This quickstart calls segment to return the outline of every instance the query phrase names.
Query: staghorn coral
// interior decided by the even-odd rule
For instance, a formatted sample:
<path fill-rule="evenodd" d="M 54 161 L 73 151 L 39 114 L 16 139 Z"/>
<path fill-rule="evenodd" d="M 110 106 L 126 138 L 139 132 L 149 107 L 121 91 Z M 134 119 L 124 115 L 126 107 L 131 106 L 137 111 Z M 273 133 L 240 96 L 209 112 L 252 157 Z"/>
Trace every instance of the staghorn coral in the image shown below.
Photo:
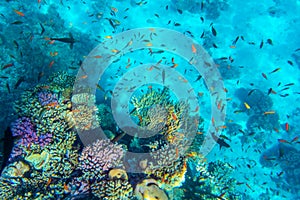
<path fill-rule="evenodd" d="M 4 178 L 2 175 L 0 178 L 0 198 L 3 199 L 12 199 L 15 195 L 16 188 L 18 187 L 18 184 L 11 181 L 13 179 L 9 178 Z"/>
<path fill-rule="evenodd" d="M 114 144 L 109 141 L 111 140 L 98 140 L 89 146 L 86 146 L 83 150 L 79 159 L 80 165 L 79 163 L 79 167 L 84 173 L 84 177 L 90 179 L 97 178 L 95 179 L 100 178 L 104 176 L 106 171 L 107 171 L 112 168 L 122 167 L 122 161 L 124 154 L 124 150 L 123 150 L 121 145 Z"/>

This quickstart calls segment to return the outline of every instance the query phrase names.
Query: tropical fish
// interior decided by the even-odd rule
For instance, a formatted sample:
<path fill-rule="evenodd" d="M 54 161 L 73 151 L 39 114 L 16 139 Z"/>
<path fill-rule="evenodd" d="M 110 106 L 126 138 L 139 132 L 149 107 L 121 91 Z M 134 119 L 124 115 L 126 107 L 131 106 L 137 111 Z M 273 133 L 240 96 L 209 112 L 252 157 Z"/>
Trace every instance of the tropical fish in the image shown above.
<path fill-rule="evenodd" d="M 163 68 L 162 73 L 162 82 L 164 85 L 165 81 L 165 70 Z"/>
<path fill-rule="evenodd" d="M 215 36 L 217 35 L 217 32 L 213 26 L 211 26 L 211 30 L 214 37 Z"/>
<path fill-rule="evenodd" d="M 10 67 L 14 66 L 14 63 L 10 63 L 5 65 L 0 69 L 2 70 L 6 69 Z"/>
<path fill-rule="evenodd" d="M 18 20 L 11 23 L 13 25 L 18 25 L 23 24 L 23 22 Z"/>
<path fill-rule="evenodd" d="M 15 9 L 14 8 L 14 12 L 20 16 L 24 17 L 26 15 L 24 13 Z"/>
<path fill-rule="evenodd" d="M 8 91 L 8 93 L 11 93 L 10 87 L 7 81 L 6 86 L 6 87 Z"/>
<path fill-rule="evenodd" d="M 273 45 L 273 41 L 271 39 L 267 39 L 267 43 L 271 45 Z"/>
<path fill-rule="evenodd" d="M 277 68 L 275 69 L 268 74 L 270 74 L 274 73 L 280 70 L 282 68 Z"/>
<path fill-rule="evenodd" d="M 293 66 L 293 62 L 289 60 L 287 61 L 289 65 L 290 64 L 292 66 Z"/>
<path fill-rule="evenodd" d="M 245 105 L 246 109 L 250 109 L 251 108 L 247 102 L 244 102 L 244 107 Z"/>
<path fill-rule="evenodd" d="M 197 52 L 197 50 L 195 46 L 194 45 L 193 43 L 192 45 L 192 52 L 195 53 Z"/>
<path fill-rule="evenodd" d="M 262 114 L 264 115 L 275 114 L 275 111 L 267 111 Z"/>
<path fill-rule="evenodd" d="M 230 145 L 226 143 L 223 139 L 218 138 L 214 133 L 211 133 L 213 139 L 220 145 L 220 150 L 222 147 L 229 148 L 230 146 Z"/>
<path fill-rule="evenodd" d="M 290 128 L 288 123 L 285 123 L 285 130 L 288 132 Z"/>
<path fill-rule="evenodd" d="M 70 45 L 71 50 L 73 48 L 73 44 L 76 42 L 71 33 L 69 33 L 69 37 L 67 38 L 48 38 L 51 40 L 52 42 L 52 40 L 61 42 L 65 43 L 69 43 Z"/>
<path fill-rule="evenodd" d="M 262 73 L 262 76 L 267 80 L 268 79 L 265 73 Z"/>
<path fill-rule="evenodd" d="M 20 84 L 25 80 L 25 77 L 21 76 L 23 77 L 20 77 L 14 86 L 14 89 L 17 89 Z"/>
<path fill-rule="evenodd" d="M 278 142 L 282 143 L 286 143 L 290 144 L 291 143 L 284 139 L 278 139 Z"/>
<path fill-rule="evenodd" d="M 262 40 L 259 47 L 261 49 L 262 48 L 264 43 L 263 40 Z"/>

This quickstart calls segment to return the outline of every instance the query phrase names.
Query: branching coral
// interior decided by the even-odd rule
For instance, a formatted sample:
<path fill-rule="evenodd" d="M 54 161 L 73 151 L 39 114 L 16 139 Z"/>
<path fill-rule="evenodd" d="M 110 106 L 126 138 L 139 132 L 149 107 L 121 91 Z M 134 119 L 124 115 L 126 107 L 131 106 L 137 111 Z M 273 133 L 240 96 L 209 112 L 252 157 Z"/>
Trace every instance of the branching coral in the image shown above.
<path fill-rule="evenodd" d="M 92 186 L 92 191 L 94 195 L 101 199 L 108 200 L 128 200 L 132 198 L 132 194 L 133 190 L 131 185 L 128 181 L 128 177 L 125 171 L 120 169 L 111 169 L 109 173 L 109 179 L 103 179 L 105 180 L 95 182 Z"/>
<path fill-rule="evenodd" d="M 80 163 L 79 169 L 80 168 L 84 173 L 84 177 L 89 178 L 87 179 L 99 178 L 103 177 L 105 174 L 105 172 L 112 168 L 122 167 L 122 160 L 124 155 L 124 151 L 121 145 L 117 145 L 110 142 L 110 140 L 98 140 L 89 146 L 86 146 L 83 150 L 79 159 Z"/>

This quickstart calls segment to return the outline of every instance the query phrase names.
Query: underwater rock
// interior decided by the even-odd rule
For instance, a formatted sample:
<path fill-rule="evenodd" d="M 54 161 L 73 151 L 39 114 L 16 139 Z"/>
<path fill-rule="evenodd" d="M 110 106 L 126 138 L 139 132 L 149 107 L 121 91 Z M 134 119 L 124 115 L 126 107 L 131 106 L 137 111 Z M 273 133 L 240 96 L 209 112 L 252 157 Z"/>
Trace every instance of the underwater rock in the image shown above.
<path fill-rule="evenodd" d="M 237 90 L 236 89 L 235 95 L 239 98 L 241 102 L 240 106 L 240 110 L 246 112 L 248 115 L 257 114 L 263 115 L 264 112 L 269 111 L 270 111 L 273 105 L 273 102 L 270 96 L 269 96 L 258 89 L 251 89 L 241 88 Z M 246 103 L 251 107 L 248 109 L 246 108 L 245 103 Z"/>
<path fill-rule="evenodd" d="M 249 132 L 254 132 L 258 131 L 262 129 L 270 131 L 274 130 L 278 130 L 280 126 L 279 123 L 279 116 L 276 112 L 275 114 L 269 115 L 265 115 L 257 114 L 250 116 L 247 122 L 247 128 Z"/>

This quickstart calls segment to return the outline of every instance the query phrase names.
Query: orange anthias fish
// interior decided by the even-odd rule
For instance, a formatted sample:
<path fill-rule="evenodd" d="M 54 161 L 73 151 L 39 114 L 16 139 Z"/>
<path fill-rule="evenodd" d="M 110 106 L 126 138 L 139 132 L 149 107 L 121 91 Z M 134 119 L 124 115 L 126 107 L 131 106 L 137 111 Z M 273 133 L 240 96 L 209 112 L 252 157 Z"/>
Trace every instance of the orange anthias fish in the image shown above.
<path fill-rule="evenodd" d="M 287 122 L 285 125 L 285 129 L 288 133 L 289 129 L 289 124 Z"/>
<path fill-rule="evenodd" d="M 20 11 L 19 11 L 15 9 L 14 8 L 14 12 L 20 16 L 24 17 L 26 15 Z"/>
<path fill-rule="evenodd" d="M 197 50 L 195 46 L 194 45 L 193 43 L 192 45 L 192 52 L 195 53 L 197 52 Z"/>
<path fill-rule="evenodd" d="M 286 143 L 289 144 L 291 143 L 284 139 L 278 139 L 278 142 L 282 143 Z"/>

